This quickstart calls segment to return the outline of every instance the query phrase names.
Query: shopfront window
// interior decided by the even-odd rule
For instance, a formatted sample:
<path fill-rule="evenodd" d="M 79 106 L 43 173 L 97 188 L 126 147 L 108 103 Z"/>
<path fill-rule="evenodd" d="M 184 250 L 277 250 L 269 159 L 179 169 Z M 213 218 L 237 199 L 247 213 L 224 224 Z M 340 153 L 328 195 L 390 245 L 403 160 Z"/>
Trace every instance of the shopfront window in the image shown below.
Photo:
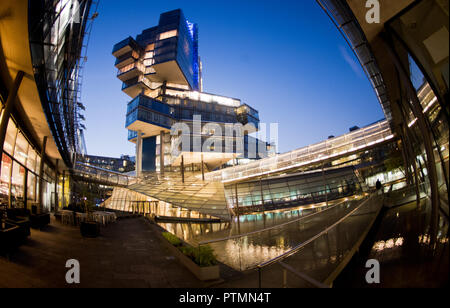
<path fill-rule="evenodd" d="M 37 201 L 36 196 L 37 198 L 36 189 L 36 177 L 33 173 L 29 172 L 28 171 L 27 186 L 27 196 L 28 208 L 31 208 L 31 204 L 29 204 Z"/>
<path fill-rule="evenodd" d="M 16 162 L 14 160 L 13 165 L 11 183 L 11 203 L 12 207 L 19 208 L 25 207 L 24 206 L 24 186 L 25 172 L 25 168 Z"/>
<path fill-rule="evenodd" d="M 28 155 L 28 149 L 29 145 L 23 134 L 20 131 L 17 136 L 14 154 L 14 158 L 21 163 L 25 165 Z"/>
<path fill-rule="evenodd" d="M 5 140 L 3 148 L 4 151 L 11 155 L 13 155 L 14 145 L 15 147 L 15 141 L 17 133 L 17 129 L 16 126 L 12 120 L 9 120 L 9 121 L 5 138 Z"/>
<path fill-rule="evenodd" d="M 29 149 L 28 153 L 27 164 L 26 165 L 28 169 L 34 172 L 36 172 L 36 158 L 37 154 L 35 150 L 30 146 Z"/>
<path fill-rule="evenodd" d="M 2 158 L 1 168 L 0 187 L 0 204 L 3 205 L 8 205 L 9 193 L 9 185 L 11 172 L 12 164 L 12 159 L 7 155 L 3 153 Z"/>

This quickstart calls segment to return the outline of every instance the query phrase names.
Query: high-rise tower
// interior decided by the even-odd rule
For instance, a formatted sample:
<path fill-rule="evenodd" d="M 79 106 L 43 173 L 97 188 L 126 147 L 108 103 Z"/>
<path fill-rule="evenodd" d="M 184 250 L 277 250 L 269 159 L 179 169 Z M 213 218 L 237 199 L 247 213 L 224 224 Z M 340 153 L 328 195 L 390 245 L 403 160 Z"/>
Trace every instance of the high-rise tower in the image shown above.
<path fill-rule="evenodd" d="M 256 110 L 236 99 L 206 93 L 202 92 L 202 82 L 201 65 L 198 47 L 198 26 L 185 18 L 180 9 L 161 14 L 158 26 L 147 29 L 134 39 L 130 37 L 115 45 L 112 53 L 117 59 L 115 65 L 118 70 L 118 77 L 123 83 L 122 90 L 133 99 L 128 105 L 126 127 L 129 131 L 129 141 L 136 143 L 136 170 L 139 175 L 141 171 L 157 171 L 189 165 L 192 170 L 206 166 L 208 170 L 214 169 L 234 159 L 241 158 L 259 158 L 267 156 L 267 144 L 248 135 L 259 130 L 259 116 Z M 178 130 L 174 130 L 174 124 L 179 124 Z M 233 133 L 230 138 L 230 128 Z"/>

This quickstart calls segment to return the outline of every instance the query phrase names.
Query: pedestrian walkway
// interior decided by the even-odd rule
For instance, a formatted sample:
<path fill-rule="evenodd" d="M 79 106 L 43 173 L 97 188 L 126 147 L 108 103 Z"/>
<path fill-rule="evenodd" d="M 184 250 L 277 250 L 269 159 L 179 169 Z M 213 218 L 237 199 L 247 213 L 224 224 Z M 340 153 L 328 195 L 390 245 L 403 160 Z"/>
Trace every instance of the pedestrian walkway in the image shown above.
<path fill-rule="evenodd" d="M 70 287 L 75 285 L 68 285 L 65 280 L 66 271 L 65 264 L 68 259 L 77 259 L 80 263 L 81 284 L 74 286 L 91 288 L 102 287 L 174 288 L 193 287 L 204 287 L 203 283 L 198 280 L 172 256 L 154 235 L 153 230 L 144 218 L 123 219 L 101 230 L 101 236 L 95 239 L 87 239 L 82 237 L 78 228 L 61 225 L 52 218 L 52 224 L 44 231 L 33 230 L 30 237 L 10 258 L 0 257 L 0 288 L 9 287 Z"/>

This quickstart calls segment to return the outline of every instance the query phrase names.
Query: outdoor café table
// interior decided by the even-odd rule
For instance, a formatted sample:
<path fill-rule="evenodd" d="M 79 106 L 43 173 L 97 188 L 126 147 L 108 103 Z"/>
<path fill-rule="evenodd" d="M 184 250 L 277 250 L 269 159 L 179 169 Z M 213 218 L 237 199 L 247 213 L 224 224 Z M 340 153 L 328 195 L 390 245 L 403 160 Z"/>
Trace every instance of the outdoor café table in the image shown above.
<path fill-rule="evenodd" d="M 73 225 L 74 223 L 74 215 L 73 211 L 66 210 L 62 210 L 60 211 L 61 215 L 61 222 L 62 224 Z"/>
<path fill-rule="evenodd" d="M 116 216 L 115 213 L 105 212 L 98 211 L 93 213 L 93 217 L 96 222 L 100 223 L 105 226 L 110 223 L 115 221 L 116 220 Z"/>
<path fill-rule="evenodd" d="M 86 222 L 87 220 L 87 214 L 85 213 L 76 213 L 76 224 L 78 225 L 82 222 Z"/>

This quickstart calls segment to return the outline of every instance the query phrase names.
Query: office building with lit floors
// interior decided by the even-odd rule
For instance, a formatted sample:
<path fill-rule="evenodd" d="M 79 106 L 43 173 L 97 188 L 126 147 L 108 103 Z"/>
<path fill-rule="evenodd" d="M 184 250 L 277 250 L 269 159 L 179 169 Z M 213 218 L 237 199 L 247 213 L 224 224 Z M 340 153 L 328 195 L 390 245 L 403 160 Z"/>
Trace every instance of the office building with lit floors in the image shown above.
<path fill-rule="evenodd" d="M 81 58 L 85 36 L 89 31 L 91 24 L 90 12 L 92 4 L 91 0 L 71 1 L 24 1 L 7 1 L 0 2 L 0 98 L 1 102 L 0 143 L 2 152 L 0 182 L 0 209 L 7 220 L 6 226 L 15 225 L 14 215 L 26 216 L 31 212 L 31 219 L 66 206 L 70 203 L 71 193 L 71 173 L 75 163 L 76 153 L 81 153 L 83 146 L 83 125 L 80 119 L 84 107 L 79 98 L 81 69 L 84 62 Z"/>
<path fill-rule="evenodd" d="M 144 30 L 136 39 L 130 37 L 116 44 L 113 49 L 113 54 L 116 58 L 117 77 L 123 82 L 122 90 L 132 98 L 127 107 L 126 127 L 129 131 L 129 141 L 136 144 L 136 176 L 141 179 L 148 177 L 159 177 L 160 181 L 165 181 L 164 177 L 176 178 L 176 182 L 185 183 L 191 176 L 200 174 L 204 181 L 205 173 L 230 164 L 237 164 L 269 156 L 275 150 L 269 144 L 250 135 L 259 130 L 259 116 L 258 111 L 237 99 L 203 92 L 202 65 L 199 55 L 198 26 L 188 21 L 180 9 L 161 14 L 158 26 Z M 229 215 L 224 201 L 223 190 L 212 188 L 211 194 L 219 198 L 220 207 L 210 198 L 209 210 L 203 209 L 202 213 L 207 214 L 217 213 L 221 217 Z M 158 201 L 171 201 L 170 197 Z"/>
<path fill-rule="evenodd" d="M 117 59 L 118 77 L 123 83 L 122 90 L 133 99 L 127 105 L 126 127 L 129 131 L 129 140 L 136 144 L 136 168 L 138 176 L 142 171 L 158 171 L 171 170 L 175 167 L 213 170 L 233 159 L 242 158 L 262 158 L 268 155 L 268 145 L 248 135 L 259 130 L 259 116 L 256 110 L 236 99 L 202 92 L 202 66 L 199 55 L 198 26 L 188 21 L 180 9 L 162 14 L 158 26 L 145 30 L 135 39 L 130 37 L 114 46 L 113 54 Z M 253 142 L 255 146 L 253 152 L 251 148 Z"/>
<path fill-rule="evenodd" d="M 360 129 L 352 129 L 348 134 L 288 153 L 275 155 L 274 146 L 252 136 L 260 127 L 258 111 L 239 100 L 203 92 L 202 67 L 198 50 L 198 26 L 187 21 L 180 9 L 161 14 L 158 26 L 145 30 L 134 39 L 130 37 L 113 46 L 113 54 L 116 58 L 117 77 L 123 82 L 122 90 L 132 98 L 127 107 L 126 127 L 129 131 L 129 141 L 136 143 L 136 182 L 124 188 L 115 188 L 112 197 L 103 204 L 110 208 L 148 213 L 159 217 L 198 218 L 210 217 L 229 221 L 233 216 L 277 210 L 304 205 L 317 204 L 362 194 L 367 190 L 366 179 L 358 170 L 361 166 L 378 165 L 386 156 L 371 160 L 359 159 L 362 153 L 372 153 L 374 147 L 385 147 L 396 140 L 387 122 L 381 121 Z"/>

